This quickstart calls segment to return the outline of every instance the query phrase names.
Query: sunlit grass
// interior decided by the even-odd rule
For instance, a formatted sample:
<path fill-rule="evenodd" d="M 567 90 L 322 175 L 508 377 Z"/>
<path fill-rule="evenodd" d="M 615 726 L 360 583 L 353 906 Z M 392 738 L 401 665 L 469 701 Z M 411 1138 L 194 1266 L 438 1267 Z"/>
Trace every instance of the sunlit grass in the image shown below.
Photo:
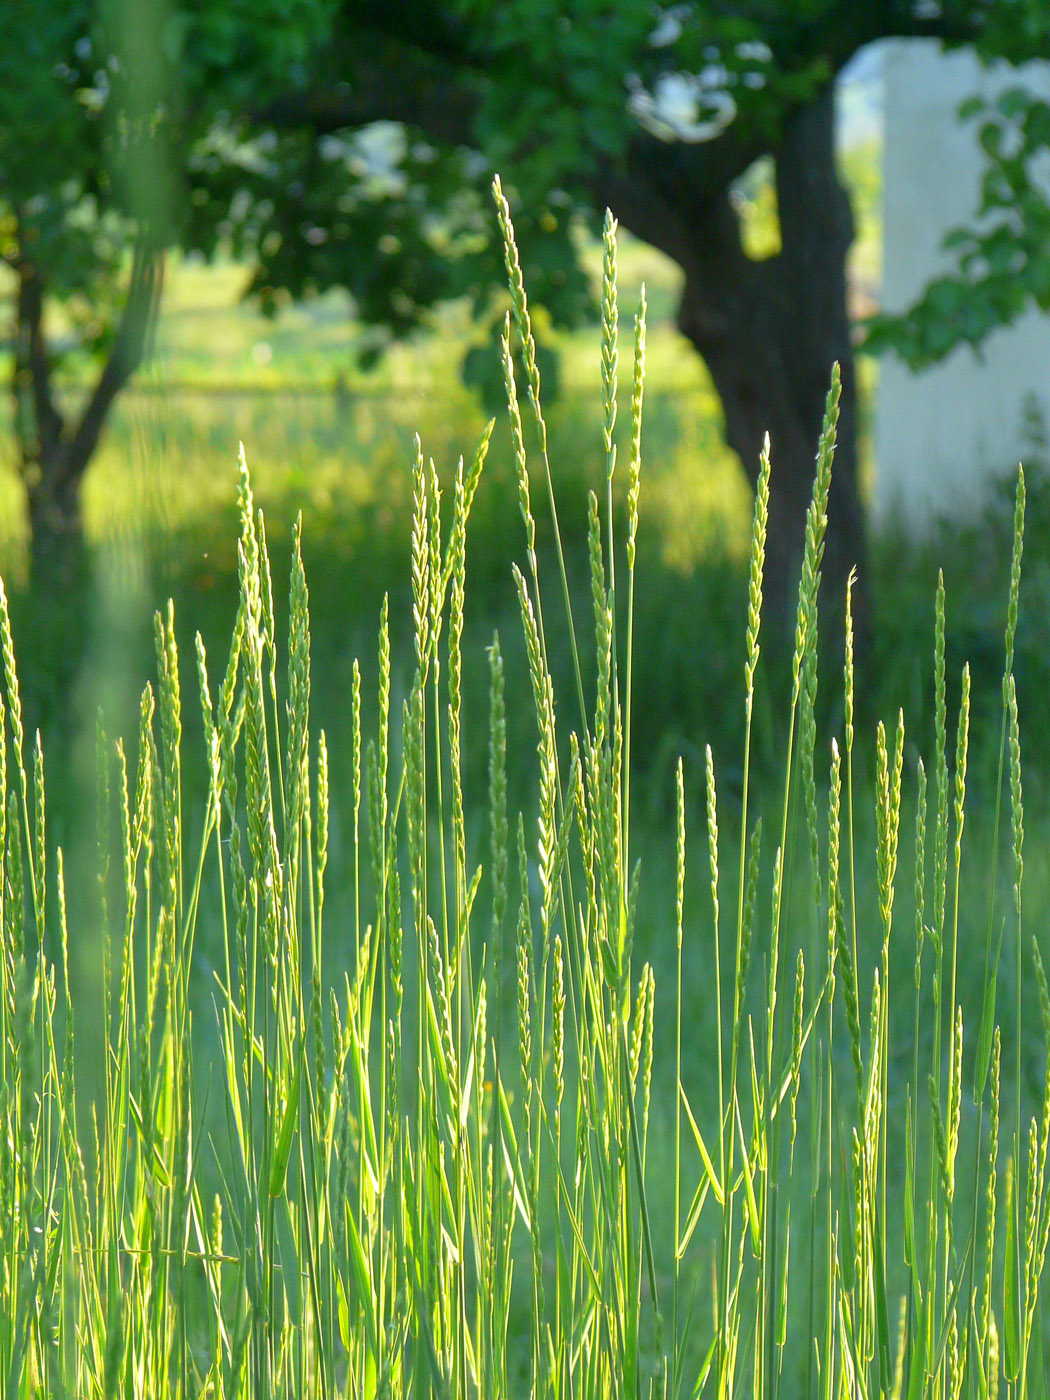
<path fill-rule="evenodd" d="M 642 432 L 644 307 L 620 358 L 614 224 L 606 225 L 597 476 L 581 510 L 557 480 L 508 210 L 500 204 L 521 362 L 503 350 L 518 535 L 502 547 L 523 644 L 512 676 L 508 635 L 471 659 L 466 621 L 476 571 L 467 530 L 491 485 L 488 428 L 449 479 L 415 449 L 399 501 L 406 552 L 363 659 L 336 676 L 315 666 L 302 527 L 284 541 L 288 589 L 245 466 L 236 484 L 237 602 L 221 642 L 180 649 L 170 609 L 155 618 L 157 681 L 143 692 L 135 736 L 98 739 L 99 801 L 57 824 L 94 849 L 95 879 L 67 884 L 40 749 L 25 731 L 6 596 L 0 596 L 4 696 L 0 776 L 0 1183 L 0 1372 L 5 1396 L 603 1396 L 1045 1396 L 1041 1280 L 1050 1220 L 1050 1004 L 1030 899 L 1045 894 L 1046 871 L 1025 839 L 1020 731 L 1014 685 L 1026 483 L 1018 480 L 1000 676 L 991 702 L 948 674 L 945 589 L 939 582 L 928 634 L 934 676 L 931 733 L 912 743 L 899 714 L 862 735 L 849 623 L 835 739 L 818 738 L 818 587 L 840 386 L 833 377 L 822 432 L 785 698 L 783 767 L 760 791 L 751 768 L 765 680 L 762 621 L 768 454 L 743 550 L 736 677 L 720 698 L 744 716 L 739 750 L 697 743 L 677 769 L 670 831 L 645 832 L 633 783 L 635 718 L 652 703 L 634 617 L 646 581 L 640 540 L 651 482 Z M 92 1005 L 72 995 L 74 950 L 102 941 Z M 975 746 L 997 755 L 999 784 L 971 815 Z M 331 748 L 315 717 L 339 681 L 347 741 Z M 464 781 L 469 731 L 485 737 L 487 783 Z M 553 521 L 554 512 L 585 534 L 586 580 Z M 488 681 L 480 698 L 466 675 L 479 661 Z"/>

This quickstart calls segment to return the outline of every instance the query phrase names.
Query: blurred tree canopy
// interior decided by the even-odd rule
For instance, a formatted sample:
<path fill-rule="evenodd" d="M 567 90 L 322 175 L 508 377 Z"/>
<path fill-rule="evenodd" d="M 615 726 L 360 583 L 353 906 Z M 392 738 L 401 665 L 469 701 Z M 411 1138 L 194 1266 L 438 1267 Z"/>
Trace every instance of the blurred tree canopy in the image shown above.
<path fill-rule="evenodd" d="M 230 251 L 254 266 L 252 288 L 265 305 L 338 285 L 352 292 L 360 317 L 407 335 L 442 301 L 467 297 L 481 318 L 495 314 L 503 262 L 488 190 L 497 169 L 510 193 L 529 293 L 562 325 L 594 312 L 574 230 L 581 219 L 596 227 L 606 206 L 632 232 L 674 259 L 684 276 L 678 324 L 705 360 L 724 406 L 727 437 L 754 482 L 764 431 L 773 436 L 774 472 L 767 572 L 770 602 L 786 621 L 831 361 L 842 364 L 843 398 L 825 565 L 837 597 L 850 564 L 863 563 L 864 531 L 856 477 L 856 398 L 845 267 L 854 224 L 833 156 L 833 81 L 859 48 L 882 37 L 930 36 L 1016 62 L 1046 51 L 1050 22 L 1044 0 L 703 0 L 659 6 L 647 0 L 404 0 L 382 8 L 369 0 L 40 0 L 31 8 L 6 6 L 0 19 L 0 219 L 3 258 L 15 274 L 14 385 L 36 560 L 50 571 L 37 537 L 75 528 L 78 485 L 110 402 L 142 356 L 154 313 L 164 247 Z M 991 112 L 982 137 L 990 161 L 985 202 L 998 221 L 959 237 L 960 276 L 931 292 L 912 318 L 876 325 L 872 343 L 894 343 L 917 361 L 979 336 L 1028 297 L 1050 305 L 1046 189 L 1031 172 L 1050 141 L 1050 111 L 1019 91 Z M 746 255 L 733 187 L 760 156 L 772 158 L 780 228 L 780 249 L 761 261 Z M 98 362 L 97 388 L 78 417 L 57 412 L 48 374 L 66 346 Z M 63 345 L 44 336 L 43 298 L 62 298 L 71 330 Z"/>
<path fill-rule="evenodd" d="M 27 494 L 31 532 L 31 576 L 44 587 L 70 589 L 77 579 L 80 556 L 80 485 L 114 400 L 147 353 L 162 287 L 165 250 L 189 239 L 192 227 L 185 201 L 185 169 L 198 143 L 227 107 L 243 107 L 253 94 L 298 72 L 333 20 L 335 7 L 312 0 L 261 0 L 170 6 L 158 0 L 37 0 L 0 6 L 0 258 L 9 273 L 11 382 L 19 469 Z M 70 360 L 91 371 L 90 388 L 81 403 L 65 404 L 55 374 Z"/>

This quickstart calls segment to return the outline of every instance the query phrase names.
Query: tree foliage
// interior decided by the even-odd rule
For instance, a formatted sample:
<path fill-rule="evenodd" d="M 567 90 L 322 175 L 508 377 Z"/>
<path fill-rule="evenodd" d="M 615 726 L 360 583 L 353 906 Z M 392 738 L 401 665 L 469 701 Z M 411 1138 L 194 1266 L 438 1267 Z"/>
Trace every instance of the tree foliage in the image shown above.
<path fill-rule="evenodd" d="M 754 479 L 762 431 L 772 429 L 779 472 L 771 507 L 773 576 L 785 579 L 797 550 L 831 360 L 843 362 L 843 412 L 827 549 L 847 565 L 862 548 L 862 515 L 856 490 L 852 355 L 843 281 L 852 218 L 834 166 L 831 92 L 835 77 L 863 45 L 884 37 L 932 36 L 1016 63 L 1046 49 L 1050 23 L 1039 0 L 703 0 L 663 5 L 644 0 L 407 0 L 391 7 L 355 0 L 42 0 L 0 7 L 0 255 L 12 275 L 12 386 L 34 537 L 76 532 L 79 484 L 111 403 L 147 349 L 167 247 L 230 252 L 252 264 L 251 291 L 267 306 L 339 285 L 351 291 L 359 316 L 401 337 L 424 325 L 440 302 L 466 298 L 480 320 L 500 314 L 500 252 L 487 191 L 496 169 L 510 191 L 530 292 L 557 323 L 573 325 L 594 310 L 576 233 L 611 208 L 623 225 L 670 256 L 684 273 L 679 325 L 707 362 L 725 409 L 727 436 Z M 870 344 L 894 344 L 916 364 L 938 356 L 960 339 L 975 342 L 1030 301 L 1050 307 L 1045 162 L 1050 144 L 1050 110 L 1019 85 L 978 114 L 988 163 L 980 222 L 954 235 L 956 273 L 933 284 L 913 315 L 873 325 Z M 772 157 L 781 229 L 779 250 L 761 261 L 747 256 L 731 191 L 759 156 Z M 55 388 L 55 372 L 72 356 L 95 365 L 94 387 L 73 411 Z M 62 301 L 64 333 L 56 338 L 48 310 Z"/>

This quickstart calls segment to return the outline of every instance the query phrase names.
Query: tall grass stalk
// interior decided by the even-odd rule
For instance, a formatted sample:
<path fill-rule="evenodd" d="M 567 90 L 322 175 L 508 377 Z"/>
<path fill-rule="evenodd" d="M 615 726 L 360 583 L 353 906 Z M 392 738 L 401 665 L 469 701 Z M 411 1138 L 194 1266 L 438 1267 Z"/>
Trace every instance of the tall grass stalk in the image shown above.
<path fill-rule="evenodd" d="M 606 490 L 590 499 L 587 536 L 594 665 L 583 666 L 548 453 L 535 348 L 508 203 L 496 185 L 516 333 L 536 424 L 566 618 L 546 617 L 509 317 L 502 355 L 525 538 L 525 570 L 515 568 L 529 695 L 509 686 L 499 637 L 489 647 L 489 715 L 472 714 L 464 684 L 470 517 L 492 428 L 446 483 L 419 443 L 412 469 L 411 654 L 407 684 L 392 656 L 390 603 L 380 609 L 375 695 L 352 667 L 349 762 L 340 767 L 311 723 L 310 603 L 299 527 L 292 538 L 287 644 L 278 643 L 266 529 L 241 458 L 238 608 L 219 664 L 196 638 L 202 753 L 184 739 L 182 662 L 171 609 L 156 618 L 157 683 L 144 689 L 134 740 L 98 738 L 97 883 L 76 896 L 49 833 L 44 753 L 24 724 L 7 598 L 0 585 L 0 1121 L 0 1374 L 4 1396 L 369 1397 L 869 1397 L 1045 1396 L 1042 1279 L 1050 1227 L 1050 1000 L 1039 945 L 1022 926 L 1023 824 L 1021 740 L 1012 667 L 1025 496 L 1020 478 L 1005 648 L 999 782 L 1009 782 L 1016 1001 L 996 993 L 1002 936 L 989 933 L 978 996 L 958 972 L 971 707 L 968 670 L 949 722 L 943 580 L 934 606 L 935 751 L 912 766 L 902 717 L 875 729 L 871 811 L 859 771 L 850 590 L 846 595 L 843 731 L 822 735 L 817 718 L 818 599 L 839 395 L 837 370 L 827 397 L 799 591 L 783 779 L 769 850 L 751 760 L 773 444 L 759 462 L 744 623 L 743 755 L 706 754 L 704 774 L 677 764 L 674 885 L 659 906 L 631 852 L 630 766 L 645 339 L 644 295 L 635 326 L 625 542 L 616 532 L 617 325 L 615 220 L 604 225 L 601 383 Z M 508 709 L 525 704 L 535 715 L 536 781 L 525 811 L 508 810 Z M 1034 1102 L 1022 1082 L 1021 985 L 1030 967 L 1047 1044 Z M 69 952 L 99 929 L 103 957 L 100 1007 L 74 1006 Z M 705 802 L 709 896 L 695 909 L 686 875 L 687 821 L 695 793 Z M 562 625 L 569 640 L 580 723 L 566 733 L 548 650 Z M 464 734 L 473 723 L 489 730 L 488 812 L 464 776 Z M 672 987 L 634 951 L 660 908 L 646 946 L 674 938 Z M 914 947 L 892 917 L 900 878 L 915 889 Z M 106 1054 L 93 1085 L 81 1028 L 94 1014 Z M 203 808 L 183 802 L 190 764 L 205 775 Z M 914 810 L 914 857 L 902 878 L 901 821 Z M 739 803 L 719 802 L 719 771 L 739 773 Z M 1014 1075 L 1003 1074 L 1004 1035 L 1016 1041 Z M 1011 1129 L 1001 1132 L 1003 1084 L 1014 1099 Z M 874 870 L 870 907 L 858 872 Z"/>

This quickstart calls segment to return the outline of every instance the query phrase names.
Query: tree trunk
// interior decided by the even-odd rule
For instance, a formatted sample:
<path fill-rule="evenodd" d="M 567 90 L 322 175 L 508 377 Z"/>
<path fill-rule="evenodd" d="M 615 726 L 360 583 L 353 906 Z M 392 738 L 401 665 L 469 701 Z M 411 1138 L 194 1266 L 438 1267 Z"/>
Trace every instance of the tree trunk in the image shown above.
<path fill-rule="evenodd" d="M 789 635 L 793 625 L 808 506 L 812 492 L 816 451 L 833 362 L 840 363 L 842 388 L 823 568 L 822 611 L 833 633 L 841 635 L 846 581 L 850 568 L 859 568 L 853 608 L 860 640 L 866 627 L 864 516 L 857 485 L 856 390 L 846 293 L 846 258 L 854 232 L 849 200 L 836 175 L 833 140 L 833 94 L 830 88 L 790 117 L 776 155 L 776 183 L 782 243 L 781 252 L 760 263 L 748 258 L 741 247 L 738 219 L 727 194 L 699 209 L 693 258 L 688 262 L 678 325 L 704 358 L 724 407 L 727 440 L 741 459 L 752 485 L 756 483 L 764 434 L 770 434 L 772 467 L 766 566 L 766 615 L 773 628 Z"/>
<path fill-rule="evenodd" d="M 89 593 L 81 513 L 81 485 L 115 399 L 143 359 L 154 327 L 163 280 L 163 257 L 142 240 L 135 250 L 127 296 L 113 345 L 80 415 L 68 424 L 55 402 L 44 320 L 45 285 L 41 268 L 28 255 L 19 258 L 12 386 L 22 479 L 26 489 L 30 531 L 28 622 L 33 640 L 24 668 L 28 708 L 33 725 L 64 727 L 73 686 L 82 660 L 87 633 Z"/>

